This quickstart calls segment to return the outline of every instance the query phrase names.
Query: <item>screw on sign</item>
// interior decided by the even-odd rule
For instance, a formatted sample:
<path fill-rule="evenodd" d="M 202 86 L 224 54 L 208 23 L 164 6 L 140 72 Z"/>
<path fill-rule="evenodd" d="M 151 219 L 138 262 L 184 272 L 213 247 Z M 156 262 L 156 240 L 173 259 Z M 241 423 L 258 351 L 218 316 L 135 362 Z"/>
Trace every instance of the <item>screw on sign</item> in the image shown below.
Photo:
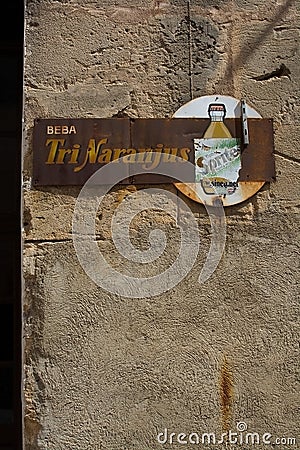
<path fill-rule="evenodd" d="M 194 138 L 195 164 L 195 183 L 174 183 L 178 190 L 196 202 L 212 206 L 221 201 L 224 207 L 243 202 L 255 194 L 264 185 L 265 181 L 239 181 L 239 174 L 241 167 L 241 144 L 248 144 L 248 138 L 242 142 L 240 138 L 234 137 L 224 122 L 224 118 L 234 118 L 242 120 L 246 116 L 250 118 L 262 118 L 256 110 L 239 100 L 229 96 L 205 96 L 194 99 L 175 111 L 174 118 L 209 118 L 210 122 L 203 136 Z"/>

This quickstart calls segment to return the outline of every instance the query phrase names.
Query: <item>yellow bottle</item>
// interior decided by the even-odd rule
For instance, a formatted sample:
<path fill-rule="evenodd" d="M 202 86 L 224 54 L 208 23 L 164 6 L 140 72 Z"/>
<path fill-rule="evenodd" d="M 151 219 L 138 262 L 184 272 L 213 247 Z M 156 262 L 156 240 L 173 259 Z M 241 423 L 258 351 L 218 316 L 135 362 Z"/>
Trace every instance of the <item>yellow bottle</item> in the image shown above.
<path fill-rule="evenodd" d="M 208 108 L 208 112 L 210 119 L 210 123 L 203 136 L 202 149 L 202 157 L 199 157 L 196 162 L 197 166 L 204 172 L 214 172 L 220 170 L 234 158 L 238 155 L 229 149 L 225 153 L 219 150 L 214 150 L 215 140 L 222 139 L 226 142 L 226 139 L 231 139 L 233 138 L 230 132 L 224 123 L 224 119 L 226 112 L 225 104 L 211 103 Z M 203 190 L 206 194 L 224 196 L 232 194 L 237 189 L 238 185 L 237 181 L 228 180 L 222 176 L 217 176 L 213 177 L 202 177 L 201 184 Z"/>
<path fill-rule="evenodd" d="M 211 121 L 207 129 L 204 134 L 203 138 L 231 138 L 232 136 L 230 132 L 224 123 L 224 118 L 226 113 L 226 109 L 224 104 L 210 104 L 208 110 L 209 116 Z"/>

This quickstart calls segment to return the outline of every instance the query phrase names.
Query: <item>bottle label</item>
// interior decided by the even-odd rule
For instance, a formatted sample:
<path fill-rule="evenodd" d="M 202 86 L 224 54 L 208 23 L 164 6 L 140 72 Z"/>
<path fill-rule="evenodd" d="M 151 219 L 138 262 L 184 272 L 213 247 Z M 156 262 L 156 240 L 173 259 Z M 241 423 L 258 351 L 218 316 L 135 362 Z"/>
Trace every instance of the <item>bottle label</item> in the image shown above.
<path fill-rule="evenodd" d="M 195 159 L 195 181 L 201 185 L 206 194 L 217 195 L 229 195 L 234 193 L 238 187 L 238 182 L 239 172 L 241 168 L 241 160 L 240 139 L 232 138 L 207 138 L 203 139 L 194 139 Z"/>

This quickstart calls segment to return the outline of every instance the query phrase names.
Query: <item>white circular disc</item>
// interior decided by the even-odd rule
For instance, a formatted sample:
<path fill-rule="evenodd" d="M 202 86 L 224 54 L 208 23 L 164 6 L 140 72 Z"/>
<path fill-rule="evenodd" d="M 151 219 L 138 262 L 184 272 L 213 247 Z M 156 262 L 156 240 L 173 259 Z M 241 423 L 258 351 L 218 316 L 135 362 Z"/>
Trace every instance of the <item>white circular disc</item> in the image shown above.
<path fill-rule="evenodd" d="M 213 206 L 217 199 L 221 199 L 224 206 L 231 206 L 243 202 L 255 194 L 266 183 L 262 181 L 248 181 L 238 182 L 238 189 L 232 194 L 224 197 L 215 195 L 206 195 L 202 189 L 201 198 L 197 195 L 196 183 L 173 183 L 179 191 L 196 202 Z M 231 96 L 217 95 L 210 96 L 203 96 L 192 100 L 179 108 L 173 115 L 174 118 L 208 118 L 208 107 L 210 103 L 217 103 L 224 104 L 226 108 L 226 118 L 241 118 L 241 101 Z M 262 118 L 262 116 L 253 108 L 246 104 L 246 114 L 248 118 Z"/>
<path fill-rule="evenodd" d="M 182 106 L 174 113 L 173 118 L 208 118 L 208 107 L 210 103 L 218 103 L 225 104 L 226 108 L 226 118 L 236 118 L 241 117 L 241 111 L 240 100 L 230 96 L 215 95 L 213 96 L 203 96 L 192 100 Z M 246 104 L 246 114 L 248 118 L 261 118 L 262 116 L 253 108 Z"/>

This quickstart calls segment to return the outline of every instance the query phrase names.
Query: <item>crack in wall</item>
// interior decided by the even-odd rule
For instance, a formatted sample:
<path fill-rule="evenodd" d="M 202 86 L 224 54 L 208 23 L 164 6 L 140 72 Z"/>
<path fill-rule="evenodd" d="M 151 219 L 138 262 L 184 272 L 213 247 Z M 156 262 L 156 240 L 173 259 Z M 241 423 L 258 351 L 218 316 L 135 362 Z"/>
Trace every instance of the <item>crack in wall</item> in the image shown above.
<path fill-rule="evenodd" d="M 35 245 L 42 244 L 52 244 L 59 243 L 72 242 L 72 238 L 68 238 L 64 239 L 50 239 L 52 240 L 46 239 L 36 239 L 24 240 L 24 244 L 37 244 Z"/>
<path fill-rule="evenodd" d="M 290 162 L 297 163 L 295 164 L 300 164 L 300 159 L 290 156 L 289 156 L 277 151 L 274 151 L 274 155 L 278 156 Z"/>
<path fill-rule="evenodd" d="M 73 238 L 71 237 L 72 238 L 56 239 L 50 239 L 52 240 L 46 239 L 26 239 L 24 240 L 24 244 L 33 244 L 37 245 L 42 244 L 50 244 L 65 243 L 69 243 L 73 242 Z M 101 236 L 96 236 L 95 239 L 95 241 L 104 241 L 107 239 Z"/>
<path fill-rule="evenodd" d="M 220 398 L 221 402 L 222 424 L 222 430 L 228 433 L 231 427 L 232 415 L 232 410 L 234 397 L 233 382 L 233 376 L 231 364 L 229 362 L 228 358 L 224 355 L 222 363 L 220 377 Z"/>
<path fill-rule="evenodd" d="M 193 63 L 192 42 L 192 34 L 191 13 L 191 5 L 190 0 L 188 0 L 187 3 L 187 10 L 188 30 L 188 36 L 189 56 L 189 73 L 190 95 L 192 101 L 194 97 L 194 89 L 193 68 Z"/>
<path fill-rule="evenodd" d="M 291 81 L 290 73 L 291 75 L 291 73 L 288 67 L 283 63 L 282 63 L 279 68 L 276 69 L 272 71 L 252 78 L 253 79 L 257 81 L 264 81 L 269 80 L 275 78 L 288 77 Z"/>

